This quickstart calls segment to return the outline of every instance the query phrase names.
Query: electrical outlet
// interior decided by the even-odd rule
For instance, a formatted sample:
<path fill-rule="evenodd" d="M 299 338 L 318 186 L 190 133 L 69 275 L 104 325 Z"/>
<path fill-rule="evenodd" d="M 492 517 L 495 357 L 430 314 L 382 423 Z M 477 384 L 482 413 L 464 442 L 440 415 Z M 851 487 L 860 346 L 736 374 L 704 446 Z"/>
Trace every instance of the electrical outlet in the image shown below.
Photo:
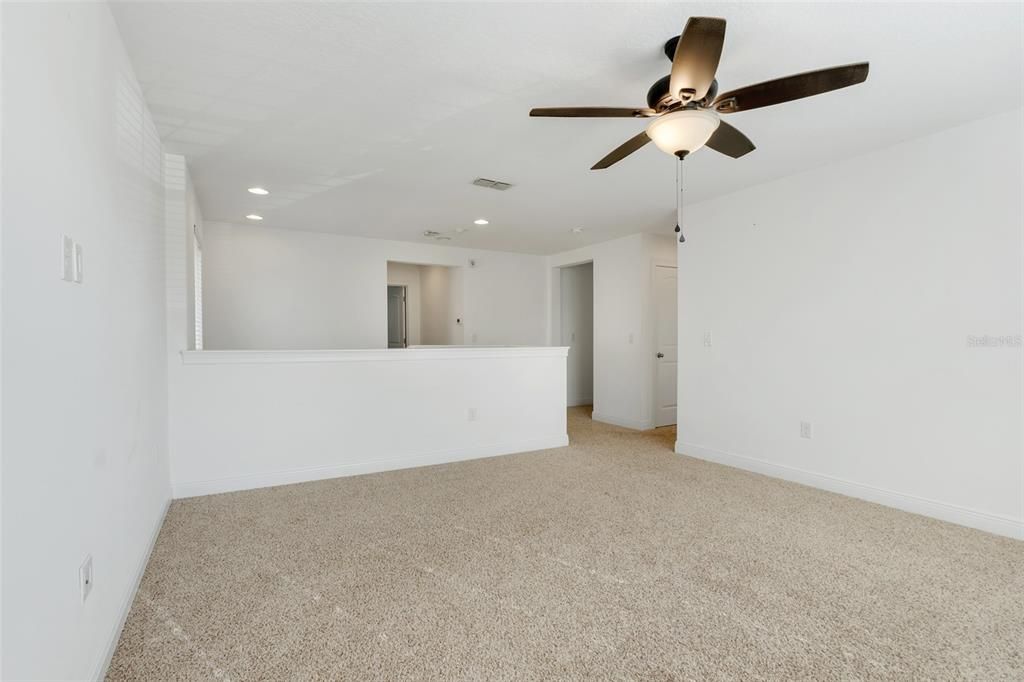
<path fill-rule="evenodd" d="M 93 565 L 91 555 L 87 555 L 80 567 L 79 572 L 79 577 L 81 600 L 84 604 L 90 593 L 93 585 Z"/>
<path fill-rule="evenodd" d="M 474 407 L 472 407 L 467 409 L 467 420 L 471 422 L 477 421 L 477 409 Z"/>
<path fill-rule="evenodd" d="M 61 279 L 68 282 L 74 281 L 74 259 L 75 245 L 73 240 L 68 235 L 61 235 L 60 244 L 61 267 L 60 271 Z"/>
<path fill-rule="evenodd" d="M 800 437 L 804 439 L 811 439 L 813 435 L 812 423 L 808 421 L 800 421 Z"/>
<path fill-rule="evenodd" d="M 711 331 L 705 331 L 703 339 L 703 345 L 706 347 L 711 347 L 713 344 L 713 337 Z"/>

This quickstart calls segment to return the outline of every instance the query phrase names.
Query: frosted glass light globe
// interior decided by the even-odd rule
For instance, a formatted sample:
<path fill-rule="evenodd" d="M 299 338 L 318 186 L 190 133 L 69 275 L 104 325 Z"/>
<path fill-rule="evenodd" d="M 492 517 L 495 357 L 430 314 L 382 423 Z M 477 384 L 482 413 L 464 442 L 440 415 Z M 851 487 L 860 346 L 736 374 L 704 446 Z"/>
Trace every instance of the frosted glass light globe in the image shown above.
<path fill-rule="evenodd" d="M 659 149 L 669 154 L 675 155 L 679 152 L 692 153 L 703 146 L 719 126 L 720 118 L 714 111 L 702 109 L 685 109 L 665 114 L 652 120 L 646 128 L 647 134 Z"/>

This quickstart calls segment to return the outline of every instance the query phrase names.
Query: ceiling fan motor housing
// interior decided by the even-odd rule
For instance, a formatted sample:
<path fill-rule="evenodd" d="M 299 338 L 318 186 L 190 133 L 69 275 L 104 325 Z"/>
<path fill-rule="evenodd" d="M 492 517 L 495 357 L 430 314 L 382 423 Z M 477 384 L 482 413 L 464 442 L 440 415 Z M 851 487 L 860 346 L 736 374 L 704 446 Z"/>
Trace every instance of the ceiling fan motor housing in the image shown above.
<path fill-rule="evenodd" d="M 650 88 L 647 94 L 647 101 L 648 107 L 660 112 L 668 108 L 673 99 L 670 95 L 669 91 L 670 75 L 667 75 L 654 83 Z"/>
<path fill-rule="evenodd" d="M 667 110 L 680 101 L 669 92 L 671 75 L 667 75 L 654 83 L 650 88 L 647 94 L 647 101 L 648 107 L 658 112 L 662 112 Z M 707 106 L 713 101 L 717 94 L 718 90 L 718 83 L 716 78 L 711 84 L 705 97 L 701 101 L 688 103 L 701 106 Z"/>
<path fill-rule="evenodd" d="M 674 60 L 676 49 L 682 34 L 673 37 L 667 40 L 663 47 L 665 55 L 670 62 Z"/>

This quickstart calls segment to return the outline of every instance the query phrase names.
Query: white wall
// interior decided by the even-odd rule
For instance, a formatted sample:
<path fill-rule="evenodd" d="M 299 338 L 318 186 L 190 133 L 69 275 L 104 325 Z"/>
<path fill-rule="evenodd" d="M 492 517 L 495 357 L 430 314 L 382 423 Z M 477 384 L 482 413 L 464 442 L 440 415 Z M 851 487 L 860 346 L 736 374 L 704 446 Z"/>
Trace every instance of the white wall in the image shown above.
<path fill-rule="evenodd" d="M 387 285 L 402 285 L 406 287 L 406 335 L 407 345 L 412 346 L 422 344 L 421 333 L 423 322 L 421 292 L 421 267 L 417 265 L 401 263 L 387 262 Z M 367 295 L 373 296 L 383 305 L 387 305 L 386 293 L 368 291 Z M 364 295 L 353 291 L 350 295 Z M 354 319 L 352 323 L 359 324 Z M 327 310 L 324 314 L 331 314 Z"/>
<path fill-rule="evenodd" d="M 3 679 L 84 679 L 102 674 L 170 496 L 166 439 L 166 371 L 164 361 L 163 199 L 160 145 L 106 4 L 4 4 L 2 29 L 3 75 L 3 337 L 2 341 L 3 413 Z M 84 281 L 77 285 L 59 280 L 58 236 L 64 231 L 84 246 Z M 86 603 L 80 601 L 77 569 L 88 553 L 93 557 L 95 584 Z"/>
<path fill-rule="evenodd" d="M 1022 181 L 1022 113 L 1019 109 L 687 208 L 687 243 L 679 248 L 679 452 L 739 465 L 1002 533 L 1022 535 L 1024 458 L 1022 446 Z M 971 347 L 970 337 L 1016 337 L 1002 347 Z M 801 419 L 813 422 L 813 439 L 799 438 Z M 703 347 L 703 332 L 713 331 L 713 347 Z"/>
<path fill-rule="evenodd" d="M 425 345 L 460 345 L 464 343 L 462 332 L 463 326 L 457 322 L 461 317 L 461 306 L 462 289 L 461 268 L 456 268 L 441 266 L 421 266 L 422 300 L 422 333 L 421 342 Z"/>
<path fill-rule="evenodd" d="M 2 402 L 3 388 L 3 303 L 3 226 L 3 135 L 0 133 L 0 615 L 3 611 L 3 554 L 2 531 L 4 521 L 2 500 L 3 480 L 3 406 Z M 2 131 L 4 122 L 3 89 L 2 77 L 3 69 L 3 56 L 4 50 L 0 49 L 0 130 Z M 3 630 L 3 620 L 0 616 L 0 680 L 3 676 L 4 665 L 3 645 L 4 641 Z M 2 2 L 0 4 L 0 48 L 2 47 L 3 23 L 4 11 Z"/>
<path fill-rule="evenodd" d="M 371 239 L 254 226 L 206 223 L 204 235 L 204 295 L 206 347 L 210 349 L 283 349 L 386 348 L 386 262 L 390 261 L 462 267 L 461 276 L 454 278 L 453 287 L 460 284 L 465 343 L 485 345 L 543 345 L 547 337 L 547 292 L 545 259 L 539 256 L 463 249 L 455 247 Z"/>
<path fill-rule="evenodd" d="M 451 344 L 464 344 L 480 336 L 475 332 L 467 338 L 466 327 L 463 316 L 466 309 L 466 289 L 465 284 L 466 280 L 465 267 L 449 267 L 448 272 L 448 289 L 449 293 L 448 306 L 447 338 Z M 531 325 L 536 324 L 535 313 L 530 314 Z M 474 304 L 480 305 L 478 298 Z M 532 271 L 532 267 L 528 269 Z"/>
<path fill-rule="evenodd" d="M 593 295 L 593 267 L 592 262 L 560 269 L 560 285 L 561 303 L 560 326 L 561 345 L 570 347 L 567 362 L 567 383 L 568 405 L 591 405 L 593 400 L 593 325 L 594 302 Z"/>
<path fill-rule="evenodd" d="M 213 493 L 563 446 L 566 442 L 565 348 L 427 348 L 413 349 L 292 352 L 204 352 L 186 354 L 182 368 L 182 414 L 173 481 L 175 497 Z"/>
<path fill-rule="evenodd" d="M 171 479 L 175 468 L 174 452 L 180 451 L 181 426 L 183 417 L 185 391 L 181 352 L 194 347 L 195 332 L 194 301 L 193 225 L 198 224 L 204 237 L 201 209 L 183 156 L 164 153 L 164 247 L 165 255 L 164 276 L 166 298 L 165 303 L 167 395 L 168 447 Z"/>
<path fill-rule="evenodd" d="M 675 237 L 667 235 L 636 234 L 548 257 L 550 306 L 549 333 L 553 343 L 560 337 L 560 267 L 593 261 L 594 335 L 593 419 L 636 429 L 653 428 L 654 357 L 655 353 L 653 283 L 653 267 L 655 263 L 675 264 Z"/>

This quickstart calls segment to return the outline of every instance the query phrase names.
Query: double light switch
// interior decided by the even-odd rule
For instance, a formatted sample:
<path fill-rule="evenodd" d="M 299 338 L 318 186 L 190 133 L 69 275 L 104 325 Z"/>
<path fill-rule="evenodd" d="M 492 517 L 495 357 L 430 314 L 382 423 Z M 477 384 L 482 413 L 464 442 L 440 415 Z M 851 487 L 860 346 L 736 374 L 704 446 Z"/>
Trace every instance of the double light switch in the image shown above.
<path fill-rule="evenodd" d="M 83 280 L 83 253 L 82 246 L 66 235 L 61 235 L 60 245 L 61 249 L 61 267 L 60 274 L 63 281 L 81 283 Z"/>

